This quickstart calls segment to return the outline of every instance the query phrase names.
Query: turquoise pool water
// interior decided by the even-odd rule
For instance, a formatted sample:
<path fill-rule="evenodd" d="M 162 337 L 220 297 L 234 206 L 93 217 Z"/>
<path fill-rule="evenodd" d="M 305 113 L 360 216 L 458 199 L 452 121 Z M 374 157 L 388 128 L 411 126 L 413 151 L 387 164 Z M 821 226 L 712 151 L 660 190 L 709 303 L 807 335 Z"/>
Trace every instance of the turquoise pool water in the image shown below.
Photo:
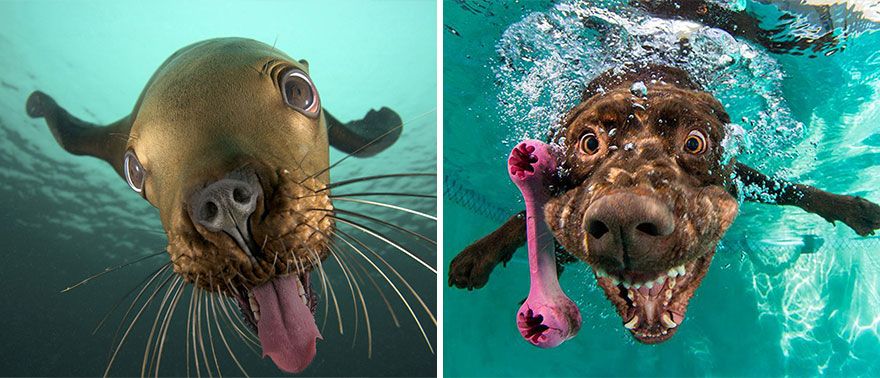
<path fill-rule="evenodd" d="M 507 177 L 505 161 L 513 144 L 524 137 L 540 137 L 578 97 L 581 86 L 602 71 L 628 61 L 649 61 L 681 66 L 723 102 L 741 133 L 739 159 L 768 173 L 828 190 L 880 201 L 880 41 L 876 24 L 840 7 L 831 8 L 831 27 L 844 49 L 826 57 L 824 49 L 815 56 L 769 53 L 764 47 L 717 30 L 688 26 L 642 13 L 621 2 L 531 1 L 512 3 L 481 1 L 448 1 L 444 3 L 444 168 L 444 266 L 465 246 L 494 229 L 510 215 L 524 208 L 517 190 Z M 689 305 L 687 320 L 674 338 L 657 346 L 637 344 L 620 325 L 620 319 L 583 264 L 568 266 L 560 284 L 582 311 L 583 327 L 577 337 L 555 349 L 541 350 L 523 342 L 514 322 L 515 311 L 528 292 L 528 275 L 524 249 L 505 268 L 497 267 L 487 286 L 473 292 L 447 288 L 444 298 L 445 373 L 451 376 L 636 376 L 718 375 L 727 376 L 813 376 L 878 376 L 880 367 L 880 239 L 859 237 L 843 224 L 836 227 L 799 209 L 744 203 L 736 221 L 722 241 L 709 272 Z M 746 1 L 718 1 L 730 9 L 745 9 L 763 17 L 774 16 L 776 6 Z M 678 60 L 669 47 L 680 33 L 690 33 L 694 54 L 686 61 Z M 808 35 L 820 27 L 805 13 L 800 24 L 789 27 L 784 33 Z M 876 4 L 861 1 L 864 13 L 876 15 Z"/>
<path fill-rule="evenodd" d="M 0 360 L 0 376 L 101 376 L 114 344 L 114 332 L 132 298 L 124 299 L 102 329 L 92 335 L 97 324 L 128 291 L 169 258 L 163 254 L 109 274 L 64 294 L 59 291 L 105 268 L 162 250 L 166 243 L 157 212 L 126 186 L 104 162 L 92 158 L 71 156 L 60 149 L 42 120 L 29 120 L 24 111 L 25 98 L 36 88 L 48 93 L 75 115 L 91 122 L 108 123 L 130 112 L 144 85 L 159 65 L 177 49 L 203 39 L 234 36 L 251 38 L 273 45 L 295 58 L 309 60 L 312 75 L 327 109 L 343 121 L 361 118 L 371 108 L 387 106 L 397 111 L 405 122 L 403 135 L 395 146 L 371 159 L 348 159 L 330 171 L 332 180 L 399 172 L 436 172 L 436 3 L 420 1 L 368 2 L 300 2 L 278 1 L 231 2 L 0 1 L 0 186 L 0 209 L 3 222 L 0 273 L 3 285 L 0 295 L 4 316 Z M 335 303 L 319 289 L 318 326 L 326 321 L 317 356 L 304 375 L 435 375 L 436 329 L 430 316 L 393 276 L 425 331 L 424 337 L 409 311 L 376 271 L 369 271 L 370 280 L 378 282 L 393 311 L 392 315 L 364 272 L 360 277 L 371 324 L 371 356 L 363 310 L 333 262 L 325 265 L 339 300 Z M 394 249 L 366 235 L 357 236 L 382 253 L 422 297 L 436 317 L 436 275 Z M 180 305 L 171 323 L 161 363 L 161 375 L 197 375 L 184 343 L 186 312 Z M 111 375 L 140 376 L 147 336 L 157 311 L 154 303 L 133 330 L 110 371 Z M 354 185 L 336 192 L 382 192 L 436 193 L 434 178 L 409 177 Z M 436 222 L 392 209 L 361 205 L 347 207 L 427 235 L 436 235 Z M 221 316 L 220 320 L 234 351 L 250 375 L 262 376 L 280 374 L 273 364 L 245 347 Z M 436 260 L 435 247 L 376 224 L 372 225 L 429 263 Z M 204 335 L 212 375 L 217 373 L 212 351 L 216 352 L 220 371 L 227 375 L 241 375 L 215 332 L 212 348 Z M 377 196 L 365 199 L 393 204 L 435 215 L 435 199 Z M 337 302 L 345 334 L 339 333 Z M 338 161 L 344 155 L 334 150 L 330 161 Z M 203 360 L 200 375 L 208 375 Z"/>

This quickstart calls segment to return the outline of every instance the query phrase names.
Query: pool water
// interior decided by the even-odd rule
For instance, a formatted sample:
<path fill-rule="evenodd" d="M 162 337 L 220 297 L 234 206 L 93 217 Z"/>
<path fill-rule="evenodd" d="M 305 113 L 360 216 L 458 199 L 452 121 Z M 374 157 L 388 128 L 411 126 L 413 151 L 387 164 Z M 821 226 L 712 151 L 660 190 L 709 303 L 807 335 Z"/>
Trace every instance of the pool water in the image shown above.
<path fill-rule="evenodd" d="M 506 159 L 513 144 L 526 137 L 541 138 L 577 100 L 582 86 L 601 72 L 627 62 L 642 61 L 681 66 L 723 103 L 740 135 L 731 145 L 738 159 L 769 174 L 834 192 L 880 201 L 880 38 L 875 3 L 859 2 L 856 8 L 839 5 L 830 8 L 831 23 L 818 23 L 808 11 L 782 31 L 782 36 L 833 34 L 838 43 L 829 49 L 797 51 L 801 55 L 769 52 L 763 46 L 716 29 L 652 16 L 621 1 L 534 1 L 514 2 L 444 1 L 444 267 L 464 247 L 489 232 L 523 207 L 519 193 L 506 174 Z M 578 336 L 555 349 L 541 350 L 522 341 L 513 317 L 528 292 L 528 266 L 523 248 L 505 268 L 497 267 L 485 288 L 470 291 L 448 288 L 444 295 L 444 372 L 451 376 L 681 376 L 705 375 L 744 376 L 792 375 L 877 376 L 880 369 L 880 238 L 859 236 L 845 225 L 834 226 L 819 217 L 796 208 L 743 203 L 738 217 L 721 242 L 709 272 L 690 303 L 687 319 L 673 339 L 658 345 L 641 345 L 632 339 L 584 264 L 569 265 L 561 279 L 562 287 L 581 309 L 584 324 Z M 717 1 L 729 9 L 746 11 L 773 21 L 779 13 L 776 5 L 750 1 Z M 688 34 L 692 49 L 686 60 L 671 47 L 683 33 Z M 803 8 L 792 2 L 784 2 L 794 13 Z"/>
<path fill-rule="evenodd" d="M 63 294 L 59 291 L 99 271 L 163 250 L 167 242 L 156 210 L 138 196 L 102 160 L 66 154 L 56 143 L 43 120 L 32 120 L 25 115 L 24 101 L 33 90 L 43 90 L 78 117 L 91 122 L 108 123 L 130 112 L 145 83 L 161 63 L 177 49 L 206 38 L 247 37 L 275 46 L 296 59 L 307 59 L 324 105 L 343 122 L 363 117 L 369 109 L 387 106 L 398 112 L 406 124 L 398 144 L 370 159 L 347 159 L 331 170 L 331 181 L 390 173 L 436 173 L 436 4 L 422 1 L 309 3 L 281 1 L 233 2 L 2 1 L 0 7 L 0 203 L 3 223 L 0 271 L 3 318 L 0 373 L 5 376 L 95 376 L 103 374 L 117 339 L 114 335 L 133 296 L 124 295 L 169 259 L 164 253 L 100 277 Z M 338 300 L 321 291 L 318 279 L 311 275 L 320 299 L 315 321 L 323 330 L 317 356 L 304 375 L 429 376 L 436 372 L 436 324 L 436 275 L 395 248 L 368 235 L 347 229 L 388 260 L 424 300 L 425 310 L 394 275 L 387 273 L 411 306 L 413 315 L 376 270 L 366 269 L 359 274 L 365 307 L 332 259 L 324 264 Z M 171 321 L 159 371 L 161 375 L 197 375 L 186 335 L 188 291 Z M 157 316 L 157 298 L 133 328 L 109 374 L 123 376 L 140 375 L 150 328 Z M 404 177 L 399 179 L 371 181 L 334 189 L 334 193 L 393 192 L 435 194 L 436 180 L 432 177 Z M 214 327 L 203 330 L 205 354 L 199 351 L 200 375 L 216 374 L 241 375 Z M 339 207 L 369 215 L 434 238 L 437 222 L 390 208 L 340 202 Z M 273 363 L 246 347 L 221 313 L 218 321 L 239 361 L 252 376 L 280 375 Z M 373 223 L 372 227 L 434 266 L 436 246 Z M 436 215 L 434 197 L 373 196 L 362 198 Z M 121 303 L 100 330 L 92 332 L 116 303 Z M 213 327 L 215 320 L 204 307 L 203 327 Z M 331 163 L 345 156 L 332 150 Z M 372 329 L 367 328 L 366 307 Z"/>

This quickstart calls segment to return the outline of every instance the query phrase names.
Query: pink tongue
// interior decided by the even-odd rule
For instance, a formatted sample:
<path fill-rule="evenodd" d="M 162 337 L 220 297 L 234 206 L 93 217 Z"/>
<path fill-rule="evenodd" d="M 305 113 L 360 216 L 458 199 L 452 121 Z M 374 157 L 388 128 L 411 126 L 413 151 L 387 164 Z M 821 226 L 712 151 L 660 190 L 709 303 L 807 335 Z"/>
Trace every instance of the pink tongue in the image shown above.
<path fill-rule="evenodd" d="M 313 359 L 316 353 L 316 339 L 321 338 L 310 309 L 302 301 L 298 293 L 297 284 L 298 277 L 294 275 L 279 277 L 252 290 L 259 307 L 260 319 L 257 323 L 258 333 L 263 349 L 263 356 L 270 356 L 278 368 L 290 373 L 298 373 L 305 369 Z"/>

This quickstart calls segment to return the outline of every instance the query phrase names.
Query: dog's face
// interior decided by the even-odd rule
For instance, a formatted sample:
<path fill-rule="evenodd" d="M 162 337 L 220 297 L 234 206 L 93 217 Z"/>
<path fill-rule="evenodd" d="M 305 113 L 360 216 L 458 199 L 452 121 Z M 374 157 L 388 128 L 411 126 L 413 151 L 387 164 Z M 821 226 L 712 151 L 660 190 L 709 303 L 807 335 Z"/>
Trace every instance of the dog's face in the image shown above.
<path fill-rule="evenodd" d="M 739 204 L 725 188 L 732 171 L 733 161 L 722 165 L 722 143 L 729 118 L 718 101 L 707 93 L 657 81 L 653 84 L 647 82 L 647 93 L 630 90 L 629 81 L 587 98 L 567 115 L 557 139 L 564 149 L 561 166 L 568 170 L 564 179 L 570 189 L 551 200 L 545 208 L 546 218 L 558 241 L 571 253 L 593 267 L 598 282 L 623 319 L 624 326 L 642 343 L 659 343 L 671 337 L 683 320 L 689 300 L 707 271 L 718 242 L 737 214 Z"/>

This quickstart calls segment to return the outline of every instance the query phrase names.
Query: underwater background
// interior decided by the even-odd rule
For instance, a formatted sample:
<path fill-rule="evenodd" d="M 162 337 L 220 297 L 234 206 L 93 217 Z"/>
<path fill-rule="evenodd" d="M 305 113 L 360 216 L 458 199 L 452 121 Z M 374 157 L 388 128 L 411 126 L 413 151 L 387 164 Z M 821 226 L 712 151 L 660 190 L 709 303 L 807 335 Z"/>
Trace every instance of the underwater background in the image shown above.
<path fill-rule="evenodd" d="M 582 87 L 599 73 L 629 61 L 662 63 L 682 67 L 723 103 L 740 133 L 733 148 L 740 151 L 738 159 L 773 175 L 838 193 L 861 196 L 880 203 L 880 38 L 877 2 L 852 2 L 859 6 L 833 5 L 822 19 L 795 1 L 714 1 L 729 9 L 749 12 L 774 25 L 783 7 L 798 17 L 782 27 L 779 37 L 834 35 L 839 44 L 827 49 L 794 51 L 801 55 L 770 53 L 762 46 L 715 29 L 687 25 L 650 16 L 622 1 L 508 1 L 444 1 L 444 269 L 461 249 L 495 229 L 511 215 L 524 209 L 519 192 L 507 177 L 506 158 L 515 143 L 526 137 L 541 138 L 579 98 Z M 523 247 L 506 267 L 497 266 L 485 288 L 472 291 L 449 288 L 444 291 L 444 372 L 450 376 L 814 376 L 879 376 L 880 368 L 880 238 L 859 236 L 843 224 L 834 225 L 796 208 L 744 203 L 736 220 L 720 244 L 709 272 L 691 302 L 683 328 L 670 341 L 654 346 L 635 342 L 583 263 L 568 265 L 560 284 L 581 309 L 584 324 L 577 336 L 555 349 L 541 350 L 522 340 L 513 318 L 529 287 L 527 255 Z M 687 60 L 676 55 L 673 44 L 686 32 L 693 48 Z"/>
<path fill-rule="evenodd" d="M 99 124 L 112 122 L 129 113 L 149 77 L 175 50 L 206 38 L 246 36 L 274 46 L 296 59 L 307 59 L 324 105 L 343 122 L 362 118 L 369 109 L 387 106 L 401 114 L 405 129 L 397 144 L 371 159 L 347 159 L 331 170 L 331 181 L 381 174 L 436 171 L 436 3 L 429 1 L 252 1 L 244 2 L 12 1 L 0 1 L 0 213 L 4 225 L 0 228 L 3 326 L 0 348 L 0 376 L 95 376 L 103 374 L 116 342 L 144 301 L 143 297 L 123 322 L 122 316 L 133 300 L 132 291 L 169 258 L 162 253 L 97 278 L 64 294 L 60 291 L 104 269 L 162 251 L 167 243 L 156 210 L 126 186 L 107 164 L 95 158 L 73 156 L 60 149 L 42 119 L 32 121 L 24 112 L 25 99 L 35 89 L 43 90 L 78 118 Z M 312 280 L 320 299 L 315 319 L 324 336 L 315 359 L 303 375 L 364 375 L 426 376 L 436 374 L 436 274 L 393 247 L 366 234 L 346 229 L 386 258 L 414 290 L 408 291 L 397 276 L 387 273 L 407 301 L 405 305 L 382 276 L 365 262 L 358 268 L 362 292 L 353 290 L 331 258 L 324 265 L 335 294 L 326 294 L 313 273 Z M 158 374 L 163 375 L 242 375 L 220 338 L 221 331 L 240 363 L 251 376 L 279 375 L 283 373 L 240 340 L 226 316 L 209 313 L 207 303 L 202 316 L 204 347 L 197 355 L 201 368 L 197 374 L 192 346 L 185 343 L 188 291 L 171 319 Z M 385 207 L 349 202 L 336 205 L 399 225 L 436 241 L 435 177 L 405 177 L 364 182 L 334 189 L 334 194 L 374 192 L 422 193 L 427 197 L 373 196 L 362 199 L 391 204 L 424 213 L 425 217 Z M 130 333 L 113 364 L 110 375 L 133 376 L 143 374 L 145 346 L 157 312 L 158 299 L 149 305 Z M 378 224 L 370 226 L 435 268 L 437 246 Z M 333 149 L 331 163 L 345 156 Z M 98 324 L 113 309 L 103 326 L 92 334 Z M 412 293 L 419 293 L 424 305 Z"/>

